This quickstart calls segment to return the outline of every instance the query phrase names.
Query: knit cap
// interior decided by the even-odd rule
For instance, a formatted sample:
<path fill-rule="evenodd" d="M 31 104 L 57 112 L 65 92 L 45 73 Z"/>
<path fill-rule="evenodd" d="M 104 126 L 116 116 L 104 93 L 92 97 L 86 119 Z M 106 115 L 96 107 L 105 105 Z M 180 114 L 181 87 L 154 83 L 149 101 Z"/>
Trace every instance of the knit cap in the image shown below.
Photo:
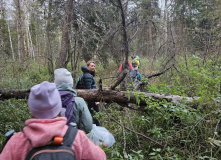
<path fill-rule="evenodd" d="M 43 82 L 32 87 L 29 95 L 28 102 L 29 109 L 33 117 L 37 118 L 38 119 L 51 119 L 55 117 L 62 111 L 62 107 L 61 98 L 59 93 L 54 83 L 50 83 L 46 81 Z"/>
<path fill-rule="evenodd" d="M 56 69 L 54 72 L 54 82 L 56 85 L 57 86 L 63 83 L 67 83 L 72 89 L 73 85 L 73 79 L 71 74 L 67 69 L 63 68 L 58 68 L 60 69 Z"/>

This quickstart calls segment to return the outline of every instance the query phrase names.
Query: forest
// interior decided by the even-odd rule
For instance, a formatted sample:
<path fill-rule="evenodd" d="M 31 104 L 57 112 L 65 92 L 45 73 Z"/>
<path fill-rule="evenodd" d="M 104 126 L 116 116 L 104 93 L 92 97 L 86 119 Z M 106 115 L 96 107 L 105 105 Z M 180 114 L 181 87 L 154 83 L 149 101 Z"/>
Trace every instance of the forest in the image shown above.
<path fill-rule="evenodd" d="M 58 68 L 67 68 L 72 74 L 74 81 L 82 74 L 81 66 L 91 59 L 96 63 L 96 81 L 97 89 L 91 90 L 76 90 L 78 95 L 86 100 L 99 101 L 101 111 L 95 115 L 113 135 L 116 141 L 111 148 L 103 148 L 109 160 L 132 160 L 161 159 L 165 160 L 202 159 L 218 160 L 221 155 L 221 0 L 216 0 L 0 0 L 0 148 L 3 147 L 6 132 L 12 129 L 19 132 L 23 130 L 25 120 L 31 118 L 28 108 L 27 98 L 31 87 L 44 81 L 54 82 L 54 70 Z M 141 81 L 126 84 L 126 88 L 122 88 L 122 82 L 127 79 L 128 68 L 123 68 L 123 72 L 118 72 L 119 66 L 124 62 L 132 62 L 131 56 L 140 56 L 140 66 L 139 71 L 142 77 Z"/>

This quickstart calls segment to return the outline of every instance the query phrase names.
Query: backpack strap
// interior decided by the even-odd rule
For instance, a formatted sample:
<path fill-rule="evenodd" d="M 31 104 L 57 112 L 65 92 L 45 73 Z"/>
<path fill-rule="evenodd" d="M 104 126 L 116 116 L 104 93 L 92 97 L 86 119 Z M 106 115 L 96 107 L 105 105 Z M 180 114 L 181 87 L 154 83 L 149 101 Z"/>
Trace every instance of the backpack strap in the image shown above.
<path fill-rule="evenodd" d="M 67 131 L 63 138 L 63 145 L 70 147 L 72 146 L 78 131 L 78 129 L 72 126 L 69 126 Z"/>

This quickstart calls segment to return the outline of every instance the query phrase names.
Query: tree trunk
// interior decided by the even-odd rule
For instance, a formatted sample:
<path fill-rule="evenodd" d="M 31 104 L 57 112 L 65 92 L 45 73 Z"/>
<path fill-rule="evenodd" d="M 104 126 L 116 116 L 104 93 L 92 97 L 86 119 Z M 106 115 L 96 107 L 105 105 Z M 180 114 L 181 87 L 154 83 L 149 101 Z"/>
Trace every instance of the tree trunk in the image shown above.
<path fill-rule="evenodd" d="M 152 28 L 152 23 L 149 19 L 148 24 L 148 37 L 149 41 L 150 51 L 152 53 L 148 54 L 152 56 L 153 54 L 153 48 L 152 35 L 152 31 L 151 26 Z M 152 19 L 152 9 L 151 11 L 152 7 L 151 4 L 151 0 L 149 2 L 148 10 L 149 18 L 150 19 Z"/>
<path fill-rule="evenodd" d="M 17 18 L 17 24 L 18 40 L 18 54 L 20 62 L 23 62 L 23 56 L 24 58 L 23 49 L 23 44 L 22 46 L 23 40 L 21 26 L 21 20 L 20 5 L 20 1 L 18 0 L 14 1 L 16 2 L 16 6 Z"/>
<path fill-rule="evenodd" d="M 30 44 L 30 48 L 31 56 L 34 60 L 35 62 L 35 54 L 33 45 L 30 31 L 29 29 L 29 34 Z"/>
<path fill-rule="evenodd" d="M 50 37 L 51 19 L 52 2 L 52 0 L 49 0 L 49 4 L 48 8 L 49 8 L 47 20 L 46 35 L 46 51 L 48 66 L 48 70 L 50 75 L 53 75 L 53 69 L 54 71 L 53 62 L 53 57 L 51 51 Z"/>
<path fill-rule="evenodd" d="M 138 98 L 136 98 L 137 92 L 119 91 L 113 90 L 109 88 L 104 88 L 101 90 L 97 89 L 87 90 L 76 90 L 78 96 L 83 98 L 86 101 L 92 101 L 96 102 L 100 101 L 107 102 L 113 102 L 117 103 L 122 104 L 132 103 L 146 106 L 147 105 L 147 101 L 145 99 L 149 98 L 149 100 L 165 100 L 169 102 L 182 102 L 186 101 L 187 102 L 191 102 L 195 101 L 199 99 L 199 97 L 184 97 L 176 95 L 168 95 L 152 93 L 139 92 L 139 94 L 144 98 L 138 100 L 137 102 Z M 23 99 L 27 99 L 29 94 L 30 90 L 12 90 L 14 89 L 8 90 L 1 90 L 0 88 L 0 100 L 4 100 L 12 98 Z"/>
<path fill-rule="evenodd" d="M 164 21 L 163 19 L 164 23 L 164 30 L 163 28 L 164 34 L 161 35 L 164 35 L 164 43 L 166 43 L 164 53 L 167 55 L 168 46 L 167 41 L 168 37 L 167 30 L 167 21 L 168 11 L 167 4 L 167 0 L 165 0 L 165 4 L 164 17 Z"/>
<path fill-rule="evenodd" d="M 40 53 L 40 43 L 38 39 L 38 35 L 39 35 L 37 27 L 36 28 L 36 38 L 35 36 L 36 40 L 36 51 L 37 61 L 40 66 L 40 57 L 39 59 Z"/>
<path fill-rule="evenodd" d="M 32 56 L 30 51 L 29 36 L 29 30 L 28 15 L 27 8 L 27 4 L 26 0 L 23 0 L 24 15 L 24 22 L 25 30 L 26 38 L 27 46 L 27 50 L 26 51 L 28 56 L 31 57 Z"/>
<path fill-rule="evenodd" d="M 125 66 L 128 67 L 128 63 L 129 49 L 128 38 L 127 33 L 127 29 L 126 22 L 125 13 L 122 2 L 121 0 L 118 0 L 118 2 L 121 12 L 122 24 L 123 32 L 122 36 L 123 40 L 123 45 L 125 56 Z"/>
<path fill-rule="evenodd" d="M 28 55 L 26 41 L 26 36 L 25 34 L 23 40 L 24 52 L 24 56 L 27 57 Z"/>
<path fill-rule="evenodd" d="M 10 27 L 8 22 L 7 26 L 8 24 L 8 28 L 9 36 L 10 44 L 12 55 L 13 60 L 15 60 L 14 52 L 13 47 L 11 36 Z"/>
<path fill-rule="evenodd" d="M 66 3 L 66 14 L 64 22 L 62 37 L 61 44 L 61 48 L 59 56 L 56 61 L 56 68 L 66 68 L 67 65 L 70 59 L 70 40 L 69 36 L 71 28 L 71 23 L 73 8 L 73 0 L 68 0 Z"/>

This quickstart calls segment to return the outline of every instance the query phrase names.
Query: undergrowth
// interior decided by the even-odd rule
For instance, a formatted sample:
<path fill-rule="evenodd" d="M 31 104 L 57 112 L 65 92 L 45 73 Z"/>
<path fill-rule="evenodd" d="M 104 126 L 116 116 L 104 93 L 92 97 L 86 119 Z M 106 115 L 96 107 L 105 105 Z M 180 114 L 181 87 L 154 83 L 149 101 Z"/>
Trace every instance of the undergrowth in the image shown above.
<path fill-rule="evenodd" d="M 133 104 L 129 104 L 129 108 L 113 103 L 109 105 L 103 102 L 100 106 L 101 110 L 99 117 L 105 127 L 114 135 L 116 142 L 112 148 L 104 148 L 107 155 L 107 159 L 129 159 L 133 160 L 152 159 L 166 159 L 170 160 L 191 159 L 220 159 L 221 136 L 221 125 L 220 120 L 221 116 L 220 109 L 221 58 L 214 60 L 212 56 L 206 60 L 194 55 L 190 55 L 187 60 L 181 56 L 176 60 L 180 63 L 175 64 L 176 68 L 172 68 L 167 72 L 159 77 L 154 78 L 149 80 L 150 84 L 145 86 L 146 91 L 153 93 L 157 93 L 169 95 L 177 95 L 191 97 L 197 96 L 201 98 L 198 101 L 186 103 L 174 103 L 163 100 L 154 100 L 151 98 L 146 98 L 147 106 L 140 106 Z M 16 64 L 8 65 L 0 69 L 6 71 L 1 73 L 0 82 L 0 88 L 21 89 L 28 89 L 36 84 L 49 79 L 48 71 L 46 67 L 40 66 L 36 63 L 30 63 L 28 68 L 21 70 Z M 26 100 L 19 100 L 12 99 L 4 101 L 0 101 L 0 141 L 3 142 L 4 138 L 4 133 L 12 128 L 17 132 L 22 130 L 25 120 L 30 118 Z M 97 64 L 96 68 L 97 72 L 96 82 L 101 78 L 111 77 L 117 73 L 118 67 L 112 60 L 105 67 L 101 64 Z M 147 65 L 141 64 L 140 73 L 144 76 L 150 67 L 152 69 L 149 74 L 156 72 L 160 62 L 156 64 L 146 63 Z M 103 80 L 103 86 L 110 86 L 113 82 L 113 78 Z M 82 75 L 79 65 L 76 76 Z M 137 98 L 144 98 L 142 94 L 137 94 Z M 141 62 L 145 62 L 148 60 L 142 59 Z M 78 64 L 83 66 L 83 62 Z M 68 68 L 70 71 L 70 64 Z"/>

